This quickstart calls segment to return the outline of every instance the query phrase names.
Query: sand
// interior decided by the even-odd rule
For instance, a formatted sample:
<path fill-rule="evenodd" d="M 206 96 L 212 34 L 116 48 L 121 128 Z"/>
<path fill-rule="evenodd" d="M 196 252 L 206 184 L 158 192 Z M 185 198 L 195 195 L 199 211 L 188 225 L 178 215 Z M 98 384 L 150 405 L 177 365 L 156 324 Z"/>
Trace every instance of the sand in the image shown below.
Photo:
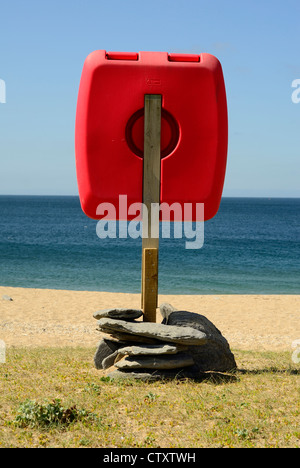
<path fill-rule="evenodd" d="M 0 340 L 4 341 L 7 347 L 16 347 L 21 346 L 30 347 L 41 346 L 48 347 L 71 346 L 91 346 L 96 348 L 102 335 L 96 330 L 97 322 L 93 317 L 93 313 L 98 310 L 114 307 L 125 307 L 140 308 L 140 294 L 31 289 L 0 287 Z M 159 303 L 168 302 L 177 308 L 202 314 L 212 321 L 227 339 L 232 349 L 265 351 L 266 350 L 292 350 L 292 341 L 300 339 L 300 295 L 179 295 L 159 295 Z M 12 297 L 12 301 L 2 299 L 5 295 Z M 158 310 L 157 321 L 162 321 Z"/>

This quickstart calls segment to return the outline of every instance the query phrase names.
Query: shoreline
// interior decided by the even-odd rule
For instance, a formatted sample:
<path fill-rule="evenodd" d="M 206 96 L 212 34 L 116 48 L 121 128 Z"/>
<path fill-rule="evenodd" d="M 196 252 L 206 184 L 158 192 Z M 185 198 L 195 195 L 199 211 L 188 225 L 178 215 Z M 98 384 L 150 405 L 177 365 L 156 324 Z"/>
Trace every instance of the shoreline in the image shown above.
<path fill-rule="evenodd" d="M 98 310 L 115 307 L 125 307 L 140 308 L 140 294 L 107 292 L 21 288 L 0 286 L 0 340 L 4 341 L 7 347 L 37 347 L 86 346 L 96 348 L 102 336 L 96 329 L 97 323 L 92 314 Z M 159 303 L 168 302 L 176 308 L 202 314 L 214 323 L 228 341 L 232 349 L 263 351 L 292 351 L 292 341 L 300 339 L 300 295 L 236 295 L 159 295 Z M 158 309 L 156 322 L 161 322 L 161 316 Z M 4 294 L 11 297 L 12 301 L 3 299 Z"/>

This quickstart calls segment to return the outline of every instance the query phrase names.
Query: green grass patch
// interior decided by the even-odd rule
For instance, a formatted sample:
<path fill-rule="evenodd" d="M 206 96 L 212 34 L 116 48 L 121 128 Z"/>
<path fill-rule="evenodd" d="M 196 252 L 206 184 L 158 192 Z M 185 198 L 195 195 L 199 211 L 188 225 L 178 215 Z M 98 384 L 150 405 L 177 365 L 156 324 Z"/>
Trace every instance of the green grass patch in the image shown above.
<path fill-rule="evenodd" d="M 300 404 L 299 365 L 292 363 L 291 353 L 252 352 L 233 350 L 239 369 L 231 378 L 210 374 L 204 382 L 194 382 L 190 380 L 146 383 L 137 381 L 113 381 L 94 368 L 93 359 L 95 349 L 89 348 L 8 348 L 5 364 L 0 364 L 0 447 L 95 447 L 146 448 L 247 447 L 300 447 L 300 430 L 299 426 Z"/>
<path fill-rule="evenodd" d="M 84 419 L 91 420 L 100 421 L 95 414 L 89 412 L 84 409 L 78 409 L 75 405 L 66 408 L 62 406 L 61 401 L 62 400 L 56 399 L 51 402 L 40 404 L 35 401 L 27 399 L 18 407 L 17 415 L 14 421 L 15 425 L 21 427 L 27 427 L 36 428 L 41 427 L 41 428 L 57 426 L 63 428 L 77 421 L 84 420 Z"/>

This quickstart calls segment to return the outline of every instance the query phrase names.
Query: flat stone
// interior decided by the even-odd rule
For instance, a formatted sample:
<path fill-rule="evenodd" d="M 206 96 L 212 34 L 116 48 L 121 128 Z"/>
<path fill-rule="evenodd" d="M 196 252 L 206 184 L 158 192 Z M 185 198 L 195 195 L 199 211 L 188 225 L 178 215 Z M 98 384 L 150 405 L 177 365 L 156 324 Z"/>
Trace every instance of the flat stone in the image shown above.
<path fill-rule="evenodd" d="M 201 331 L 188 327 L 171 326 L 157 323 L 139 322 L 133 323 L 120 320 L 115 320 L 108 318 L 103 318 L 98 321 L 98 326 L 100 331 L 111 334 L 116 333 L 123 333 L 139 337 L 155 339 L 159 341 L 169 342 L 187 345 L 204 345 L 207 341 L 206 335 Z"/>
<path fill-rule="evenodd" d="M 153 345 L 142 345 L 124 347 L 119 349 L 118 352 L 119 354 L 132 356 L 153 355 L 176 354 L 180 351 L 187 348 L 180 345 L 178 346 L 170 344 L 165 344 L 161 344 Z"/>
<path fill-rule="evenodd" d="M 117 308 L 113 308 L 115 309 L 106 309 L 98 311 L 93 314 L 93 317 L 98 320 L 106 317 L 121 320 L 127 320 L 129 321 L 134 320 L 140 318 L 143 314 L 144 313 L 140 310 L 135 309 Z"/>
<path fill-rule="evenodd" d="M 98 369 L 103 369 L 103 364 L 102 364 L 104 360 L 105 359 L 112 354 L 118 349 L 121 347 L 124 347 L 124 343 L 119 342 L 106 339 L 104 339 L 99 343 L 98 348 L 94 356 L 94 360 L 95 366 Z"/>
<path fill-rule="evenodd" d="M 157 340 L 149 338 L 146 338 L 142 336 L 126 334 L 127 333 L 111 332 L 109 334 L 113 339 L 118 340 L 124 342 L 128 342 L 129 346 L 130 345 L 134 343 L 139 344 L 143 343 L 144 344 L 157 344 Z"/>
<path fill-rule="evenodd" d="M 152 356 L 159 355 L 157 356 L 166 355 L 173 355 L 188 348 L 181 345 L 178 346 L 166 344 L 148 345 L 147 344 L 143 345 L 142 344 L 137 346 L 132 346 L 122 347 L 118 349 L 112 354 L 107 357 L 102 361 L 102 365 L 103 369 L 107 369 L 115 364 L 126 356 Z"/>
<path fill-rule="evenodd" d="M 113 366 L 118 359 L 119 357 L 120 359 L 124 356 L 118 353 L 118 350 L 116 350 L 116 351 L 105 358 L 103 359 L 102 364 L 102 368 L 105 370 Z"/>
<path fill-rule="evenodd" d="M 115 363 L 115 367 L 119 369 L 160 369 L 180 369 L 180 368 L 193 366 L 194 362 L 193 358 L 189 355 L 181 353 L 176 355 L 169 355 L 165 357 L 153 356 L 145 356 L 141 357 L 133 356 L 129 356 Z"/>

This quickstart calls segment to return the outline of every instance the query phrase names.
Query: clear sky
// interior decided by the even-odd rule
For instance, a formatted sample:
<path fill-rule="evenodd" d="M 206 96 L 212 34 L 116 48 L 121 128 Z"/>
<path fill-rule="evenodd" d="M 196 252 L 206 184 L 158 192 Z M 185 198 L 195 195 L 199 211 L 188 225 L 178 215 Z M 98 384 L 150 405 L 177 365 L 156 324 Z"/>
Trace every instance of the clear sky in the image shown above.
<path fill-rule="evenodd" d="M 300 77 L 300 4 L 298 0 L 48 0 L 11 0 L 0 3 L 0 79 L 6 84 L 6 103 L 0 103 L 0 194 L 24 194 L 77 195 L 74 146 L 74 124 L 78 89 L 83 63 L 89 53 L 97 49 L 112 51 L 157 51 L 195 53 L 207 52 L 217 56 L 222 64 L 227 92 L 229 119 L 229 140 L 228 163 L 223 196 L 300 196 L 300 105 L 292 102 L 292 82 Z"/>

